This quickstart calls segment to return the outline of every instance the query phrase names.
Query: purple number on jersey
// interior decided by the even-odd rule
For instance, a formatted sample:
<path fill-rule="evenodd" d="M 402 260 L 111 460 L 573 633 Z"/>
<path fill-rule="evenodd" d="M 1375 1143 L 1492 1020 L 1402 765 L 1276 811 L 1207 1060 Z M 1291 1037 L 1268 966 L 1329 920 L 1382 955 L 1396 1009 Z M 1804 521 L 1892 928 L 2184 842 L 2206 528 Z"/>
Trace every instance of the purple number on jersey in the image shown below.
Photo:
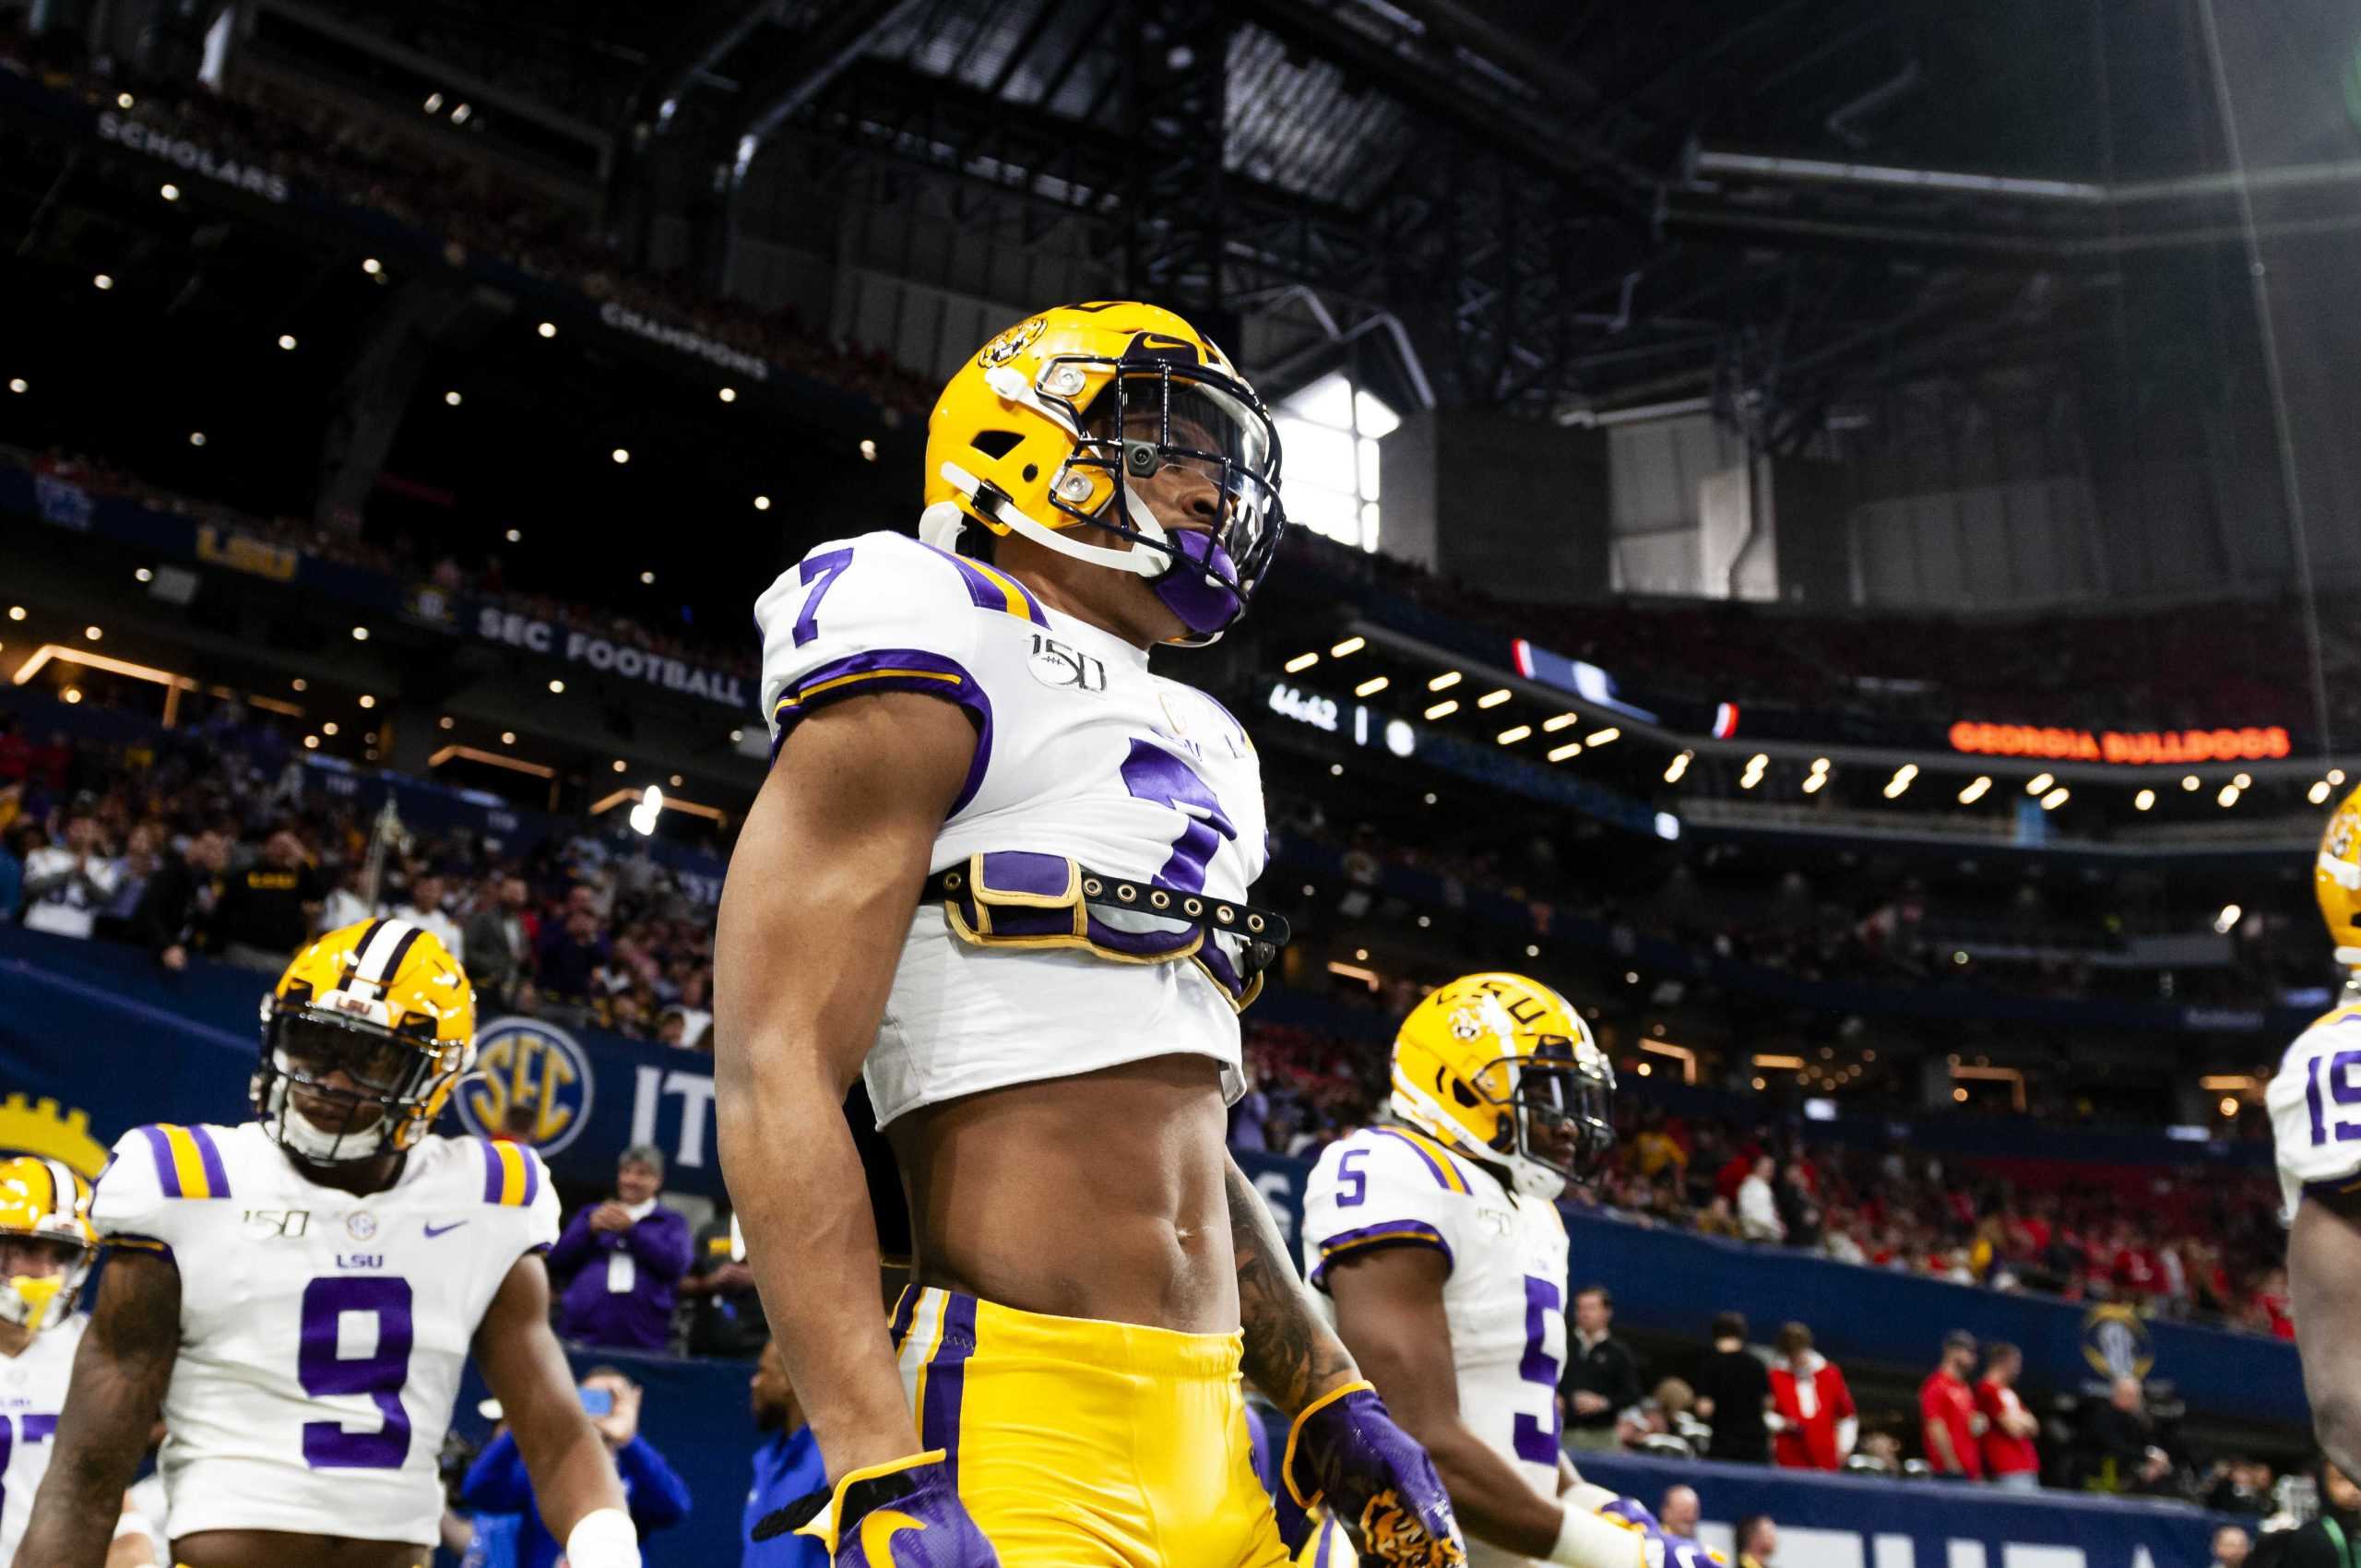
<path fill-rule="evenodd" d="M 1522 1460 L 1553 1467 L 1558 1463 L 1561 1420 L 1556 1395 L 1559 1362 L 1545 1348 L 1549 1315 L 1561 1310 L 1563 1291 L 1556 1282 L 1527 1275 L 1525 1278 L 1526 1346 L 1520 1366 L 1520 1378 L 1549 1390 L 1546 1421 L 1537 1421 L 1530 1413 L 1516 1414 L 1513 1429 L 1513 1448 Z"/>
<path fill-rule="evenodd" d="M 817 586 L 806 598 L 791 628 L 793 646 L 801 647 L 817 636 L 816 615 L 819 605 L 836 578 L 850 564 L 854 551 L 848 547 L 821 553 L 805 559 L 800 564 L 798 580 L 801 585 L 812 585 L 815 576 L 820 579 Z"/>
<path fill-rule="evenodd" d="M 1157 885 L 1183 892 L 1203 893 L 1208 867 L 1222 840 L 1235 840 L 1238 833 L 1202 778 L 1179 756 L 1146 740 L 1134 739 L 1120 774 L 1132 796 L 1171 807 L 1180 812 L 1186 822 L 1167 861 L 1153 878 Z"/>
<path fill-rule="evenodd" d="M 303 1392 L 315 1396 L 368 1395 L 383 1413 L 382 1428 L 374 1432 L 354 1432 L 336 1420 L 304 1422 L 302 1437 L 303 1457 L 312 1468 L 399 1468 L 409 1449 L 411 1424 L 400 1399 L 413 1340 L 412 1295 L 408 1280 L 386 1277 L 327 1277 L 308 1282 L 302 1300 L 298 1371 Z M 348 1358 L 339 1355 L 338 1322 L 345 1313 L 372 1315 L 375 1320 L 375 1348 L 369 1355 Z"/>
<path fill-rule="evenodd" d="M 1354 1169 L 1355 1162 L 1365 1158 L 1370 1151 L 1365 1148 L 1354 1148 L 1341 1157 L 1338 1166 L 1340 1187 L 1350 1187 L 1348 1192 L 1340 1191 L 1337 1207 L 1356 1206 L 1365 1203 L 1367 1178 L 1362 1171 Z"/>
<path fill-rule="evenodd" d="M 9 1417 L 0 1416 L 0 1479 L 4 1479 L 18 1440 L 28 1446 L 50 1439 L 57 1423 L 57 1416 L 46 1414 L 26 1414 L 16 1417 L 13 1424 Z M 0 1509 L 6 1509 L 6 1485 L 0 1485 Z"/>

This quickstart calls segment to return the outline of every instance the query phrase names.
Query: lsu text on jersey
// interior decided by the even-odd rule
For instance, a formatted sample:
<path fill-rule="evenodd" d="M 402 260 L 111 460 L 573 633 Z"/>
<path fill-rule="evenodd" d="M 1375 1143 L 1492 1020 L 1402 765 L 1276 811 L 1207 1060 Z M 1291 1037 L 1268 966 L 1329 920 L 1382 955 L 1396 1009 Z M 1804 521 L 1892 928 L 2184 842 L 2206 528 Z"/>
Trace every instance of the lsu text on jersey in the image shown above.
<path fill-rule="evenodd" d="M 558 1203 L 538 1156 L 521 1145 L 425 1134 L 409 1150 L 397 1181 L 386 1190 L 359 1196 L 307 1181 L 258 1122 L 233 1126 L 145 1125 L 125 1134 L 96 1189 L 91 1220 L 103 1240 L 166 1256 L 180 1274 L 182 1342 L 162 1408 L 168 1433 L 160 1456 L 173 1538 L 212 1529 L 255 1529 L 434 1544 L 444 1503 L 436 1466 L 470 1343 L 495 1292 L 520 1256 L 548 1248 L 558 1236 Z"/>

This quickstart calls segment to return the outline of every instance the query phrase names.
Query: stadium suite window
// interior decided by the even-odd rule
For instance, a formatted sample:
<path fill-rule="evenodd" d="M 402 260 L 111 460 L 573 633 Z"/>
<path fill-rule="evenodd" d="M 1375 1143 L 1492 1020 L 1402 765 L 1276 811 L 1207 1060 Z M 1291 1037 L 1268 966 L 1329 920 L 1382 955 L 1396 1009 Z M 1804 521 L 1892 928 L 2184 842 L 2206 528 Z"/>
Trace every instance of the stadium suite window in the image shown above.
<path fill-rule="evenodd" d="M 1317 380 L 1283 402 L 1273 416 L 1283 455 L 1282 492 L 1289 519 L 1339 541 L 1372 552 L 1379 544 L 1379 441 L 1400 424 L 1399 417 L 1382 401 L 1338 372 Z"/>

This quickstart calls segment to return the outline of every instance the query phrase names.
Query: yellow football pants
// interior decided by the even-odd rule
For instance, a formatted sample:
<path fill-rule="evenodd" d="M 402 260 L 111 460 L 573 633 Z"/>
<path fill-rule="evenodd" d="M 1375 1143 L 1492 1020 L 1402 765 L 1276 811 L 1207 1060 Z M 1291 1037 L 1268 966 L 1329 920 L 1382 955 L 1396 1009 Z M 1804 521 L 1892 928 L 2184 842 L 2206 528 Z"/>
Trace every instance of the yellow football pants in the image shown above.
<path fill-rule="evenodd" d="M 1028 1313 L 937 1288 L 905 1290 L 892 1320 L 900 1366 L 926 1447 L 945 1449 L 960 1497 L 1006 1568 L 1288 1568 L 1270 1500 L 1256 1478 L 1241 1390 L 1241 1335 L 1192 1335 L 1152 1327 Z"/>

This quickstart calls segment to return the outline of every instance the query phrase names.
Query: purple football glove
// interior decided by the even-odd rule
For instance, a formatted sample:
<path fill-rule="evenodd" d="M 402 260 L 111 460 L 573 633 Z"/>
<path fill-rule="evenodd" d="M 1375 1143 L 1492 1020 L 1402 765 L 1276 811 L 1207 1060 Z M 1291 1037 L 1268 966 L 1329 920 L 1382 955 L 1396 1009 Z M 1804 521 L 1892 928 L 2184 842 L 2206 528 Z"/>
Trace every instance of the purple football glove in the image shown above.
<path fill-rule="evenodd" d="M 1426 1452 L 1394 1422 L 1370 1384 L 1360 1380 L 1331 1392 L 1297 1416 L 1288 1441 L 1281 1474 L 1297 1503 L 1308 1509 L 1321 1504 L 1347 1528 L 1365 1568 L 1465 1568 L 1467 1560 L 1446 1493 Z"/>
<path fill-rule="evenodd" d="M 1691 1539 L 1667 1533 L 1654 1515 L 1635 1498 L 1619 1498 L 1598 1508 L 1599 1515 L 1623 1523 L 1641 1537 L 1643 1561 L 1647 1568 L 1714 1568 L 1726 1560 Z"/>
<path fill-rule="evenodd" d="M 888 1464 L 848 1473 L 834 1490 L 810 1493 L 758 1522 L 751 1534 L 757 1542 L 791 1532 L 818 1538 L 829 1550 L 832 1568 L 998 1568 L 1001 1561 L 957 1496 L 944 1465 L 944 1450 L 936 1449 Z"/>

